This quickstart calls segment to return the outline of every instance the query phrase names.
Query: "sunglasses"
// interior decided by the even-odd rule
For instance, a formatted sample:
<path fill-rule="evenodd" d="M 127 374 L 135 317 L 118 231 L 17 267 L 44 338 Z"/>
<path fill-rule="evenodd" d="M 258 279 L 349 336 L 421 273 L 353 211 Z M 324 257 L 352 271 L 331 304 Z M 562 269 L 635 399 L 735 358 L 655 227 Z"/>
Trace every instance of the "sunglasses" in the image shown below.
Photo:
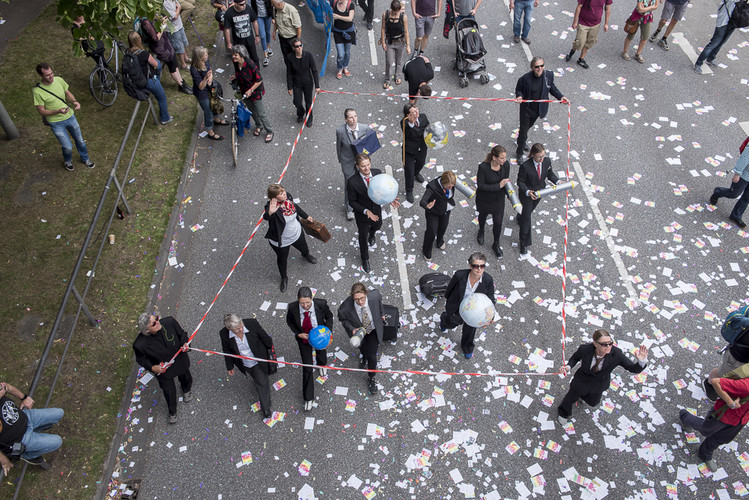
<path fill-rule="evenodd" d="M 293 48 L 299 48 L 303 47 L 303 44 L 297 44 L 293 46 L 295 47 Z"/>
<path fill-rule="evenodd" d="M 610 347 L 614 345 L 614 342 L 612 341 L 604 343 L 599 342 L 595 342 L 603 347 Z"/>
<path fill-rule="evenodd" d="M 542 68 L 546 65 L 542 64 L 540 65 L 534 65 L 533 68 Z"/>
<path fill-rule="evenodd" d="M 474 269 L 484 269 L 486 266 L 486 264 L 471 264 L 471 267 Z"/>
<path fill-rule="evenodd" d="M 148 326 L 150 327 L 154 327 L 159 321 L 160 320 L 160 316 L 155 316 L 154 321 L 153 323 Z"/>

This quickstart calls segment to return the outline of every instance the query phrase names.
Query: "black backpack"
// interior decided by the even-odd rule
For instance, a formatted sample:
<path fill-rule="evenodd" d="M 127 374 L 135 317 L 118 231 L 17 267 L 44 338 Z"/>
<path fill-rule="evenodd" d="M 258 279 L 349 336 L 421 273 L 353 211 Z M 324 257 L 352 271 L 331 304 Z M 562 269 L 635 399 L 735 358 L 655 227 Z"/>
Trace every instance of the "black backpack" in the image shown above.
<path fill-rule="evenodd" d="M 739 0 L 734 4 L 734 8 L 730 16 L 728 26 L 732 28 L 744 28 L 749 27 L 749 3 L 745 0 Z M 725 0 L 724 1 L 724 7 L 727 7 Z"/>
<path fill-rule="evenodd" d="M 121 69 L 123 88 L 128 95 L 140 101 L 144 101 L 148 100 L 150 94 L 146 87 L 147 83 L 147 76 L 143 74 L 142 69 L 136 56 L 139 52 L 133 53 L 128 52 L 124 56 Z"/>

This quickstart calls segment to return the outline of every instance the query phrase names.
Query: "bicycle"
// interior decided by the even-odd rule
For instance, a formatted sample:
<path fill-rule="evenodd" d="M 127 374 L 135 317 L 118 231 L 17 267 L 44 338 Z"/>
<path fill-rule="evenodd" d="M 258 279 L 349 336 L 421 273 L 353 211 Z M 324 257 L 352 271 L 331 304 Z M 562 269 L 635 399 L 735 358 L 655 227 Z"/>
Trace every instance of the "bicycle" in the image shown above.
<path fill-rule="evenodd" d="M 230 104 L 231 106 L 230 120 L 231 132 L 231 143 L 233 162 L 235 169 L 238 165 L 238 144 L 239 128 L 243 127 L 241 136 L 244 136 L 244 126 L 239 122 L 238 113 L 238 109 L 241 101 L 237 96 L 239 89 L 238 84 L 234 81 L 230 81 L 231 86 L 234 91 L 234 96 L 231 98 L 226 98 L 219 94 L 219 99 Z M 244 123 L 248 123 L 252 114 L 242 102 L 242 106 L 248 115 Z"/>
<path fill-rule="evenodd" d="M 113 41 L 112 47 L 105 50 L 109 54 L 106 56 L 102 54 L 98 56 L 90 52 L 86 52 L 87 55 L 95 60 L 97 65 L 90 74 L 89 79 L 89 87 L 94 98 L 99 104 L 108 107 L 114 104 L 118 95 L 119 67 L 119 51 L 124 57 L 125 51 L 125 45 L 121 42 L 110 35 Z M 114 56 L 114 71 L 109 67 L 109 63 Z"/>

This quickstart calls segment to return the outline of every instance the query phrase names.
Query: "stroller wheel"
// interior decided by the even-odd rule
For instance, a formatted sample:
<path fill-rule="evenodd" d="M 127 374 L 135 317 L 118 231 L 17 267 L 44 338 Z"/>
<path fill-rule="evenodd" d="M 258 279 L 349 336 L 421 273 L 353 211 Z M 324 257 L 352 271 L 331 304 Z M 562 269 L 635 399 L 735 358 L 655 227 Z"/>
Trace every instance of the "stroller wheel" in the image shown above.
<path fill-rule="evenodd" d="M 463 88 L 467 87 L 469 82 L 468 83 L 468 78 L 464 76 L 458 82 L 460 87 Z"/>
<path fill-rule="evenodd" d="M 486 74 L 481 74 L 479 80 L 481 84 L 487 84 L 489 81 L 489 76 Z"/>

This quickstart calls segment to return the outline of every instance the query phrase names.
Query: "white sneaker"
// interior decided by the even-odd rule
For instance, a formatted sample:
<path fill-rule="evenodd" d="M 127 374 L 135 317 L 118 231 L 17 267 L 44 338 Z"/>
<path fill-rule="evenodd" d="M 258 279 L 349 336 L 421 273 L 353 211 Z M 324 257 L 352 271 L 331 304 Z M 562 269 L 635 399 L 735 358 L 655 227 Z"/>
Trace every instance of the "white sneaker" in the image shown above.
<path fill-rule="evenodd" d="M 322 377 L 326 377 L 328 372 L 327 368 L 323 367 L 321 367 L 320 369 L 319 367 L 320 374 Z"/>
<path fill-rule="evenodd" d="M 347 212 L 347 220 L 354 220 L 355 217 L 353 212 Z"/>
<path fill-rule="evenodd" d="M 565 418 L 559 415 L 557 419 L 560 424 L 560 425 L 565 426 L 568 422 L 569 421 Z"/>

